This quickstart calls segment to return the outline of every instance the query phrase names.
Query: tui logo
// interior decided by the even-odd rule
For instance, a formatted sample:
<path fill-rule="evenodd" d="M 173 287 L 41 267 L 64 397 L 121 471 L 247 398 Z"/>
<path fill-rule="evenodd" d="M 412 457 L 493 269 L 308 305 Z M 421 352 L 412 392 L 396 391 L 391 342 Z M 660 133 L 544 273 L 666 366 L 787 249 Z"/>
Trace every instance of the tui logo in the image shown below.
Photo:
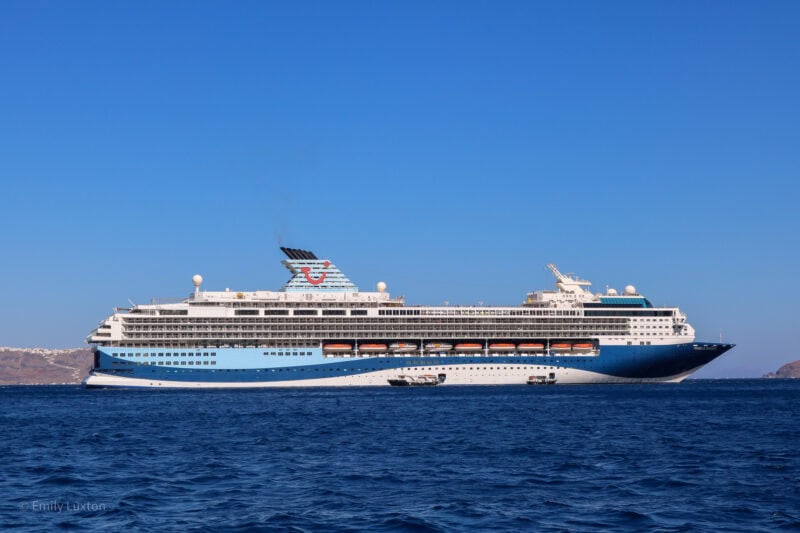
<path fill-rule="evenodd" d="M 321 276 L 317 278 L 311 277 L 310 272 L 310 267 L 303 267 L 299 269 L 304 274 L 306 279 L 310 284 L 314 285 L 318 285 L 324 282 L 327 274 L 326 272 L 323 272 Z M 326 260 L 323 264 L 323 268 L 328 268 L 330 262 Z"/>

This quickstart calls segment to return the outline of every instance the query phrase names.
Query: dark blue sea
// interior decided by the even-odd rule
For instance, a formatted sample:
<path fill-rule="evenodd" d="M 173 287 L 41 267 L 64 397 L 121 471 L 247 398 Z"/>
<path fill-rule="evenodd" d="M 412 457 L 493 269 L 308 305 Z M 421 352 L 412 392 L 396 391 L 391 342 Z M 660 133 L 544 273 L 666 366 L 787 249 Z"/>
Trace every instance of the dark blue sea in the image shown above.
<path fill-rule="evenodd" d="M 698 380 L 676 385 L 636 385 L 309 389 L 239 391 L 87 390 L 77 387 L 0 387 L 0 528 L 59 529 L 231 530 L 298 531 L 361 530 L 385 531 L 542 530 L 768 531 L 800 528 L 800 380 Z"/>

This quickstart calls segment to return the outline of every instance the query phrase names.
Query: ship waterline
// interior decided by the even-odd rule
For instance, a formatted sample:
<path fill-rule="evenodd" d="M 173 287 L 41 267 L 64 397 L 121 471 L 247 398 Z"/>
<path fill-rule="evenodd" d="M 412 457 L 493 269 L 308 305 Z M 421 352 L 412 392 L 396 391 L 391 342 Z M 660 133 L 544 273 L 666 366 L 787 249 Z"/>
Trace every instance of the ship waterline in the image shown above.
<path fill-rule="evenodd" d="M 381 281 L 376 292 L 361 292 L 331 261 L 317 259 L 310 251 L 283 248 L 292 277 L 280 291 L 224 292 L 201 291 L 202 277 L 194 276 L 195 292 L 181 302 L 160 302 L 117 309 L 92 332 L 86 340 L 95 346 L 94 369 L 84 383 L 91 387 L 180 387 L 203 388 L 342 386 L 384 386 L 399 375 L 439 374 L 442 385 L 480 385 L 525 384 L 531 375 L 544 375 L 560 384 L 581 383 L 678 382 L 734 346 L 729 344 L 695 342 L 694 331 L 677 307 L 655 307 L 628 285 L 623 294 L 594 295 L 586 289 L 590 283 L 559 272 L 554 265 L 548 265 L 556 277 L 556 290 L 532 292 L 520 307 L 406 306 L 402 298 L 391 298 Z"/>

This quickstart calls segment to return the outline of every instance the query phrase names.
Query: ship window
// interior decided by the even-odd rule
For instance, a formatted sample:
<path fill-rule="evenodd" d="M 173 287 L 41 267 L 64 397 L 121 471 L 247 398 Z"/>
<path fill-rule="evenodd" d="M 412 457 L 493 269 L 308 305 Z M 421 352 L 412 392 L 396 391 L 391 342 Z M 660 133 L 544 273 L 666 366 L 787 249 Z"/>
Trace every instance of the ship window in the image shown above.
<path fill-rule="evenodd" d="M 316 309 L 296 309 L 293 314 L 296 316 L 315 316 L 318 314 Z"/>
<path fill-rule="evenodd" d="M 346 314 L 345 310 L 341 309 L 332 309 L 330 310 L 324 310 L 323 309 L 322 314 L 326 316 L 342 316 Z"/>
<path fill-rule="evenodd" d="M 255 309 L 238 309 L 236 310 L 235 311 L 235 315 L 257 315 L 259 314 L 259 310 Z"/>
<path fill-rule="evenodd" d="M 363 309 L 352 309 L 350 313 L 351 316 L 366 316 L 367 314 L 367 310 Z"/>
<path fill-rule="evenodd" d="M 289 310 L 287 309 L 265 309 L 264 311 L 264 315 L 287 315 L 289 314 Z"/>

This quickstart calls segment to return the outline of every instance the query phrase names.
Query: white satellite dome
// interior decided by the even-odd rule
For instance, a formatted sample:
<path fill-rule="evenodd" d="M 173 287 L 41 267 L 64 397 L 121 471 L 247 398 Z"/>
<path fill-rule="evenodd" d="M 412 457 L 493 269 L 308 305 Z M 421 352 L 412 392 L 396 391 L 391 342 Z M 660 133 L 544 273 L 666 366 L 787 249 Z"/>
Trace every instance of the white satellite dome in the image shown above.
<path fill-rule="evenodd" d="M 196 274 L 192 277 L 192 281 L 195 287 L 199 287 L 203 282 L 203 279 L 201 275 L 197 274 Z"/>
<path fill-rule="evenodd" d="M 377 291 L 382 293 L 386 291 L 387 286 L 385 282 L 381 281 L 376 284 Z"/>
<path fill-rule="evenodd" d="M 618 294 L 615 288 L 608 288 L 607 291 L 607 295 L 610 296 L 615 296 Z"/>
<path fill-rule="evenodd" d="M 628 296 L 632 296 L 637 294 L 636 289 L 633 285 L 627 285 L 624 289 L 624 295 Z"/>

